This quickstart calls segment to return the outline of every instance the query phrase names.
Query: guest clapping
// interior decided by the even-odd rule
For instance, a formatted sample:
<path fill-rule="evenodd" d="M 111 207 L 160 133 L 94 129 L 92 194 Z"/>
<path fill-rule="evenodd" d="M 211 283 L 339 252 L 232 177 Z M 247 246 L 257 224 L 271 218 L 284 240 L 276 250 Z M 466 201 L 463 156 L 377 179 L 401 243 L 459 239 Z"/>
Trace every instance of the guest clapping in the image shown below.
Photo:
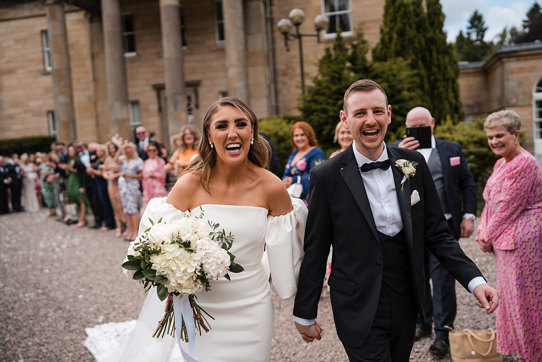
<path fill-rule="evenodd" d="M 504 110 L 489 115 L 484 124 L 489 146 L 494 153 L 502 158 L 497 161 L 484 189 L 485 206 L 482 213 L 476 239 L 482 251 L 493 252 L 496 266 L 497 289 L 501 299 L 501 303 L 496 315 L 497 339 L 497 351 L 503 354 L 515 354 L 522 361 L 542 361 L 542 167 L 534 157 L 519 145 L 521 120 L 516 111 Z"/>
<path fill-rule="evenodd" d="M 288 160 L 285 169 L 283 179 L 283 184 L 287 187 L 295 183 L 302 184 L 302 191 L 300 195 L 292 195 L 302 199 L 308 202 L 309 198 L 309 194 L 310 172 L 312 168 L 326 160 L 324 152 L 319 148 L 313 128 L 307 122 L 296 122 L 293 126 L 290 134 L 293 151 Z"/>
<path fill-rule="evenodd" d="M 107 145 L 108 156 L 104 162 L 103 176 L 108 182 L 107 188 L 110 201 L 113 209 L 116 227 L 116 237 L 122 237 L 122 224 L 124 220 L 124 213 L 121 200 L 120 192 L 118 184 L 118 180 L 122 173 L 119 164 L 114 160 L 118 159 L 117 154 L 119 152 L 119 148 L 114 142 L 109 142 Z"/>
<path fill-rule="evenodd" d="M 341 148 L 333 152 L 330 156 L 330 158 L 334 157 L 341 152 L 347 149 L 352 144 L 353 140 L 350 130 L 345 127 L 343 122 L 339 121 L 335 129 L 335 133 L 333 141 L 339 144 Z"/>
<path fill-rule="evenodd" d="M 124 234 L 125 240 L 130 241 L 134 240 L 137 236 L 139 221 L 139 207 L 141 203 L 141 197 L 140 184 L 139 180 L 142 178 L 143 160 L 138 157 L 135 144 L 128 142 L 123 144 L 121 148 L 122 154 L 119 158 L 121 165 L 122 176 L 119 179 L 119 186 L 123 208 L 126 217 L 127 229 Z"/>
<path fill-rule="evenodd" d="M 143 204 L 141 210 L 142 214 L 151 198 L 158 197 L 163 197 L 167 195 L 167 192 L 165 186 L 166 173 L 165 166 L 165 161 L 159 157 L 160 146 L 157 142 L 150 140 L 147 149 L 148 159 L 144 162 L 142 174 Z"/>

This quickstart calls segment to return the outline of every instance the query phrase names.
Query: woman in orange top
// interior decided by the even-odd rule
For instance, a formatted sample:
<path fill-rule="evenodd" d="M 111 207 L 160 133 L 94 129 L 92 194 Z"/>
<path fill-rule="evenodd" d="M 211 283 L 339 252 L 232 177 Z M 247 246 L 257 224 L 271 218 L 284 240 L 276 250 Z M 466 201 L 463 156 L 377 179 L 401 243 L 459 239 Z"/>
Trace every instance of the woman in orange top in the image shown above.
<path fill-rule="evenodd" d="M 176 176 L 180 175 L 188 165 L 188 164 L 192 157 L 198 154 L 198 148 L 200 139 L 200 135 L 194 126 L 190 124 L 183 126 L 180 132 L 172 137 L 172 144 L 177 148 L 170 158 L 166 167 L 166 172 L 174 171 Z"/>

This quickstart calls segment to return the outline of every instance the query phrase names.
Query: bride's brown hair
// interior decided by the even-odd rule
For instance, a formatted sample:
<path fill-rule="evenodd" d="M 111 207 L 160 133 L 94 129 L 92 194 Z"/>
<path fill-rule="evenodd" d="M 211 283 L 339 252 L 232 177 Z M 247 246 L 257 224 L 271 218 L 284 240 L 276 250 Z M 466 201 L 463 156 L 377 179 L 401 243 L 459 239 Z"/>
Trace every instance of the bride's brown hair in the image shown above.
<path fill-rule="evenodd" d="M 253 128 L 254 141 L 249 150 L 248 157 L 249 161 L 260 167 L 266 168 L 269 160 L 269 151 L 270 147 L 267 141 L 258 134 L 258 121 L 256 116 L 250 108 L 242 100 L 232 97 L 226 97 L 216 101 L 211 105 L 206 114 L 203 121 L 203 135 L 199 147 L 199 155 L 193 159 L 183 173 L 191 172 L 200 174 L 200 182 L 204 189 L 209 192 L 208 186 L 212 168 L 216 163 L 216 151 L 210 147 L 209 142 L 208 134 L 212 117 L 220 109 L 225 106 L 230 106 L 236 108 L 247 116 Z"/>

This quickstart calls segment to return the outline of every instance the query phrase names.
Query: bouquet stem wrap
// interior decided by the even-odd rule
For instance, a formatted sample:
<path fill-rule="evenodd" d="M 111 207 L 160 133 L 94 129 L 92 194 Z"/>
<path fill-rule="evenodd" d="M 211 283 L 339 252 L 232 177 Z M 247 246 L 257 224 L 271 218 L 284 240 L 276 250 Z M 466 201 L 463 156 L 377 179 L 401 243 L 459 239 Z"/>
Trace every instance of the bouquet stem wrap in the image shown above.
<path fill-rule="evenodd" d="M 200 362 L 197 357 L 195 346 L 195 334 L 196 328 L 193 316 L 193 314 L 188 295 L 173 295 L 173 301 L 174 315 L 175 321 L 176 337 L 182 356 L 186 362 Z M 182 348 L 180 336 L 181 336 L 183 323 L 183 318 L 188 336 L 188 345 L 189 349 L 188 353 Z"/>

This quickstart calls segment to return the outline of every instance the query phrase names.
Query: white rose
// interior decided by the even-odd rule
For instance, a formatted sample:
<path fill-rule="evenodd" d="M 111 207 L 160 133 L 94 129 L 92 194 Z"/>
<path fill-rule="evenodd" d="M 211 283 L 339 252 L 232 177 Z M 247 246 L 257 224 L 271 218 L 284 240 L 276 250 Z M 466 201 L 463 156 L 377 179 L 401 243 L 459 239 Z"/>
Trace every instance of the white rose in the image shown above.
<path fill-rule="evenodd" d="M 415 169 L 412 165 L 408 165 L 408 166 L 404 168 L 404 174 L 408 176 L 412 176 L 414 175 L 416 170 Z"/>

